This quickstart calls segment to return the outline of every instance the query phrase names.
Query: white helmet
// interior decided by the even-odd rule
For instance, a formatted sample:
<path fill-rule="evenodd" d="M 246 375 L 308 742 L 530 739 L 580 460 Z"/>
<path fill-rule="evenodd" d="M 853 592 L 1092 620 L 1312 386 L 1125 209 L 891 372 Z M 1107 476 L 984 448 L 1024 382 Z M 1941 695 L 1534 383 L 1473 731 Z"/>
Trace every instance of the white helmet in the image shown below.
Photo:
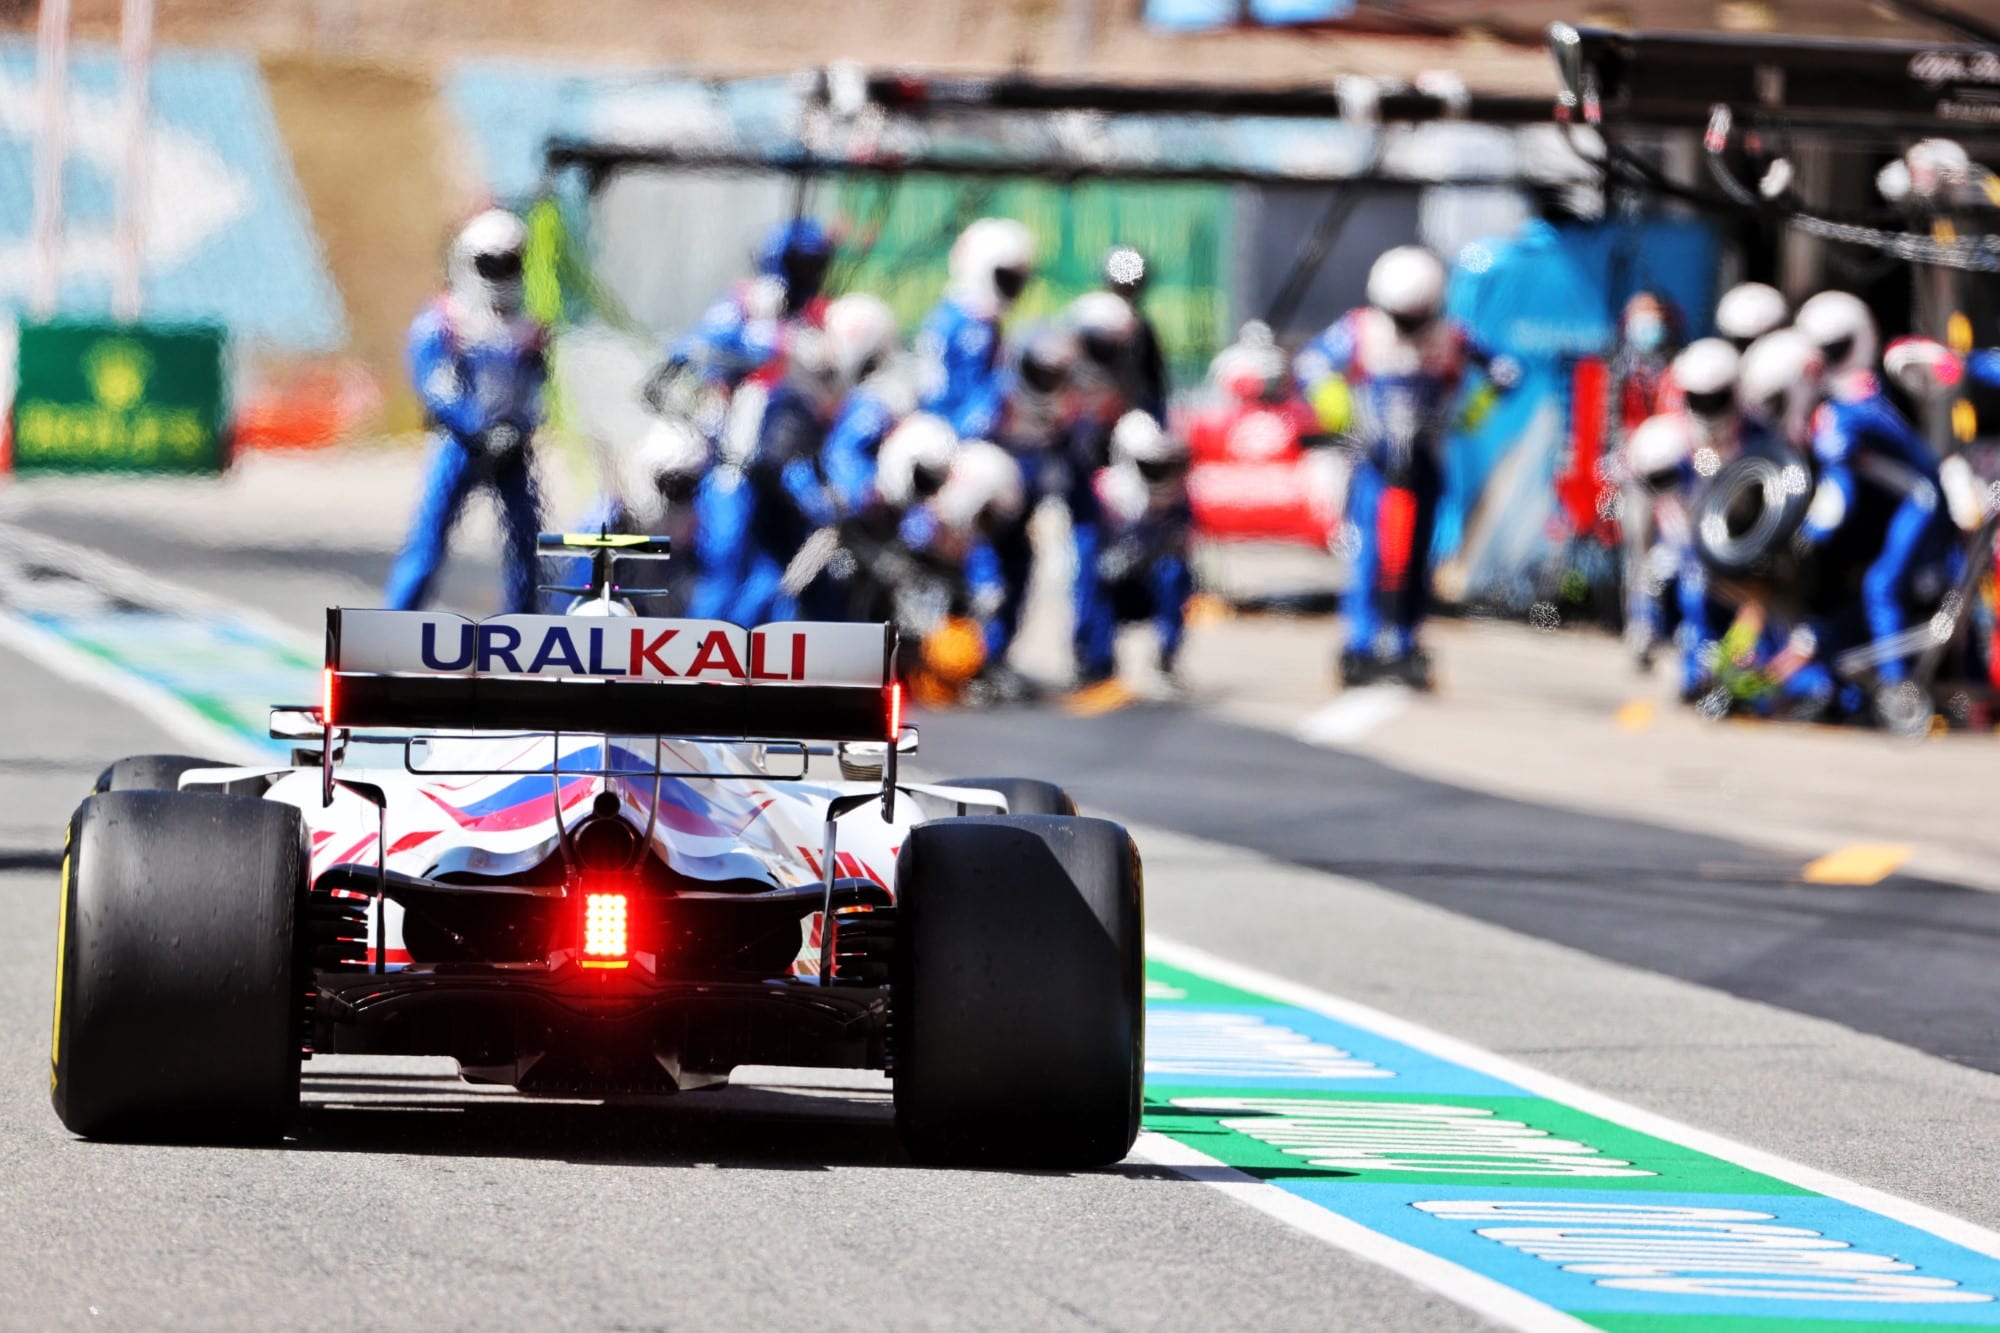
<path fill-rule="evenodd" d="M 827 352 L 842 386 L 851 387 L 866 378 L 890 358 L 897 346 L 898 330 L 894 313 L 885 301 L 870 293 L 850 293 L 834 300 L 825 309 L 824 324 Z"/>
<path fill-rule="evenodd" d="M 1136 466 L 1143 472 L 1155 469 L 1166 469 L 1185 461 L 1188 452 L 1185 443 L 1165 430 L 1151 414 L 1141 410 L 1131 410 L 1122 415 L 1115 424 L 1110 437 L 1111 457 L 1114 464 Z"/>
<path fill-rule="evenodd" d="M 1733 345 L 1721 338 L 1705 338 L 1692 343 L 1677 355 L 1672 364 L 1673 379 L 1683 393 L 1689 414 L 1698 418 L 1716 418 L 1734 410 L 1741 358 Z"/>
<path fill-rule="evenodd" d="M 1075 332 L 1085 366 L 1115 377 L 1123 366 L 1138 329 L 1138 319 L 1132 305 L 1112 292 L 1101 290 L 1079 296 L 1066 310 L 1066 322 Z"/>
<path fill-rule="evenodd" d="M 1742 350 L 1759 338 L 1786 325 L 1790 316 L 1788 302 L 1776 288 L 1760 282 L 1744 282 L 1734 286 L 1724 293 L 1717 305 L 1715 319 L 1718 333 Z"/>
<path fill-rule="evenodd" d="M 507 210 L 491 209 L 474 216 L 455 237 L 447 258 L 447 279 L 453 295 L 467 312 L 502 319 L 510 318 L 521 311 L 524 298 L 522 267 L 528 236 L 523 221 Z"/>
<path fill-rule="evenodd" d="M 1447 278 L 1445 267 L 1433 252 L 1420 246 L 1409 245 L 1392 248 L 1379 257 L 1370 269 L 1366 290 L 1369 303 L 1387 313 L 1406 331 L 1420 327 L 1435 318 L 1442 309 Z"/>
<path fill-rule="evenodd" d="M 1025 287 L 1033 267 L 1034 249 L 1032 234 L 1017 220 L 1001 218 L 982 218 L 970 224 L 954 243 L 948 259 L 949 285 L 954 296 L 982 315 L 996 315 L 1009 308 Z"/>
<path fill-rule="evenodd" d="M 1820 353 L 1810 339 L 1796 329 L 1780 329 L 1757 340 L 1743 353 L 1738 378 L 1738 400 L 1743 411 L 1782 433 L 1785 440 L 1796 445 L 1804 441 L 1808 419 L 1816 399 L 1822 363 Z"/>
<path fill-rule="evenodd" d="M 877 455 L 876 493 L 888 505 L 900 509 L 936 493 L 946 481 L 960 447 L 956 433 L 945 419 L 930 413 L 914 413 L 897 425 L 884 440 Z"/>
<path fill-rule="evenodd" d="M 1019 465 L 1009 453 L 998 445 L 980 439 L 963 442 L 952 462 L 950 472 L 937 497 L 937 516 L 946 528 L 966 533 L 985 522 L 1002 522 L 1019 516 L 1025 505 L 1025 486 Z"/>
<path fill-rule="evenodd" d="M 669 503 L 685 501 L 708 470 L 711 454 L 708 440 L 690 423 L 680 418 L 666 417 L 654 419 L 632 456 L 628 487 L 631 494 L 642 497 L 649 490 Z"/>
<path fill-rule="evenodd" d="M 1640 423 L 1627 438 L 1624 447 L 1626 464 L 1631 475 L 1654 490 L 1670 489 L 1679 479 L 1679 472 L 1693 454 L 1697 442 L 1686 418 L 1676 413 L 1663 413 L 1651 417 Z"/>
<path fill-rule="evenodd" d="M 1282 397 L 1290 382 L 1290 367 L 1285 355 L 1277 346 L 1270 327 L 1261 321 L 1251 320 L 1241 327 L 1236 341 L 1219 352 L 1209 365 L 1209 379 L 1225 393 L 1239 400 L 1271 400 Z"/>
<path fill-rule="evenodd" d="M 1873 370 L 1878 354 L 1879 339 L 1874 318 L 1865 303 L 1851 293 L 1825 290 L 1802 303 L 1794 326 L 1818 348 L 1823 358 L 1823 373 L 1831 377 L 1855 370 Z"/>

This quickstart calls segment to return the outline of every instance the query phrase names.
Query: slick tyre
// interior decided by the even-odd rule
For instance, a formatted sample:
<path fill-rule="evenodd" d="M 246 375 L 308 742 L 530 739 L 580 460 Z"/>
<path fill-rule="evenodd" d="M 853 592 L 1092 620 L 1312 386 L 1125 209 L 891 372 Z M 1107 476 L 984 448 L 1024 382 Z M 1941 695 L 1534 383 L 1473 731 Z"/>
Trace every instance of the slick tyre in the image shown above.
<path fill-rule="evenodd" d="M 178 791 L 181 776 L 190 770 L 232 767 L 228 762 L 181 755 L 157 754 L 125 757 L 113 763 L 98 778 L 93 792 L 140 790 Z M 262 778 L 252 778 L 229 783 L 224 790 L 229 794 L 251 796 L 261 795 L 266 785 Z"/>
<path fill-rule="evenodd" d="M 925 1163 L 1073 1169 L 1104 1166 L 1124 1158 L 1138 1133 L 1143 1065 L 1143 890 L 1139 856 L 1125 829 L 1107 821 L 1044 814 L 938 820 L 914 828 L 900 853 L 890 1004 L 895 1110 L 899 1133 L 910 1155 Z"/>
<path fill-rule="evenodd" d="M 1075 816 L 1078 812 L 1076 804 L 1068 792 L 1056 784 L 1036 779 L 1006 777 L 1002 778 L 967 778 L 944 781 L 939 786 L 979 789 L 995 791 L 1007 800 L 1009 814 L 1038 814 Z"/>
<path fill-rule="evenodd" d="M 1726 578 L 1743 578 L 1769 574 L 1786 559 L 1793 539 L 1803 523 L 1812 498 L 1810 479 L 1802 463 L 1754 452 L 1729 461 L 1697 494 L 1692 507 L 1696 556 L 1712 572 Z"/>
<path fill-rule="evenodd" d="M 302 979 L 295 957 L 295 920 L 307 866 L 299 812 L 288 805 L 220 794 L 133 790 L 108 792 L 87 799 L 72 818 L 62 872 L 51 1084 L 53 1106 L 66 1128 L 85 1137 L 153 1141 L 268 1142 L 281 1137 L 299 1100 Z"/>

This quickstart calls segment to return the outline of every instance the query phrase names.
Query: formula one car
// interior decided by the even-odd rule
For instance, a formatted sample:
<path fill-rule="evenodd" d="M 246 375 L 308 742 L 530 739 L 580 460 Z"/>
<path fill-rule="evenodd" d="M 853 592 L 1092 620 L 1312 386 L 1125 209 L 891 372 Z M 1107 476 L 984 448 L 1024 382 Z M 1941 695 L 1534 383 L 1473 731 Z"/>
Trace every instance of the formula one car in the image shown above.
<path fill-rule="evenodd" d="M 635 617 L 605 576 L 568 614 L 469 619 L 446 613 L 330 609 L 321 702 L 273 711 L 273 736 L 300 742 L 288 767 L 232 767 L 175 755 L 116 762 L 73 816 L 63 867 L 51 1092 L 62 1123 L 89 1138 L 267 1140 L 283 1135 L 300 1107 L 301 1061 L 330 1053 L 450 1055 L 468 1080 L 569 1097 L 667 1093 L 719 1084 L 740 1064 L 887 1069 L 901 1138 L 918 1161 L 1088 1167 L 1118 1161 L 1136 1138 L 1142 1069 L 1142 884 L 1138 852 L 1121 826 L 1081 816 L 1059 787 L 1015 778 L 924 784 L 898 780 L 898 758 L 914 741 L 892 673 L 894 629 L 880 624 L 735 624 Z M 809 776 L 813 758 L 839 759 L 844 781 Z"/>

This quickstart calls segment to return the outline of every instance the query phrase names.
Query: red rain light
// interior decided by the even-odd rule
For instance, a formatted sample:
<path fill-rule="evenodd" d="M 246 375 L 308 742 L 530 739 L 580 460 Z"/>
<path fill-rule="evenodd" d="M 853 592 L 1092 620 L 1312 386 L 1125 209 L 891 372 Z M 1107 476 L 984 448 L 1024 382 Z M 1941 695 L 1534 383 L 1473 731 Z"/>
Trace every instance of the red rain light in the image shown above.
<path fill-rule="evenodd" d="M 901 724 L 902 696 L 902 686 L 900 681 L 892 681 L 889 687 L 888 708 L 888 725 L 887 738 L 892 747 L 899 739 Z"/>
<path fill-rule="evenodd" d="M 321 702 L 320 709 L 322 725 L 327 726 L 334 726 L 335 714 L 335 699 L 336 675 L 331 667 L 323 668 Z"/>
<path fill-rule="evenodd" d="M 616 964 L 599 962 L 597 966 L 622 965 L 624 957 L 628 952 L 628 897 L 621 893 L 587 893 L 584 899 L 583 944 L 584 966 L 592 966 L 591 960 L 620 959 Z"/>

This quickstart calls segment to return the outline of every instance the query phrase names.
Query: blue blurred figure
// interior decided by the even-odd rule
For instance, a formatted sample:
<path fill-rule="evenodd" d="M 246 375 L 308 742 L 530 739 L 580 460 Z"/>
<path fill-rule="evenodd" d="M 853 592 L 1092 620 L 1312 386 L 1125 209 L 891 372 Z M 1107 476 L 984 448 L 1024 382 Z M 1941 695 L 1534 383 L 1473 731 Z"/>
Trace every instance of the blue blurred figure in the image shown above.
<path fill-rule="evenodd" d="M 1033 242 L 1029 231 L 1016 220 L 984 217 L 969 225 L 954 244 L 948 258 L 948 280 L 943 299 L 924 321 L 915 346 L 926 370 L 921 406 L 951 423 L 963 435 L 969 436 L 965 414 L 987 398 L 1002 365 L 1002 319 L 1023 292 L 1033 271 Z"/>
<path fill-rule="evenodd" d="M 888 361 L 895 351 L 897 334 L 893 313 L 878 296 L 854 292 L 828 305 L 823 335 L 801 340 L 789 356 L 785 375 L 771 392 L 764 413 L 755 450 L 744 469 L 750 512 L 742 589 L 729 618 L 746 625 L 801 616 L 823 619 L 844 619 L 851 568 L 834 562 L 839 548 L 836 526 L 843 513 L 840 498 L 828 476 L 824 447 L 840 406 L 852 389 Z"/>
<path fill-rule="evenodd" d="M 1417 640 L 1428 608 L 1431 534 L 1444 477 L 1443 454 L 1447 430 L 1468 370 L 1480 366 L 1496 389 L 1510 388 L 1519 373 L 1511 359 L 1492 356 L 1442 315 L 1447 273 L 1435 255 L 1416 245 L 1387 250 L 1372 266 L 1367 283 L 1368 306 L 1349 312 L 1306 347 L 1294 361 L 1294 373 L 1326 432 L 1354 437 L 1361 451 L 1349 482 L 1347 520 L 1353 553 L 1349 582 L 1341 603 L 1348 634 L 1338 662 L 1343 684 L 1360 684 L 1388 675 L 1423 690 L 1430 687 L 1430 665 Z M 1390 603 L 1386 640 L 1380 599 Z"/>
<path fill-rule="evenodd" d="M 425 483 L 409 535 L 390 572 L 382 599 L 389 609 L 414 609 L 427 602 L 463 505 L 476 486 L 491 485 L 500 502 L 505 540 L 503 608 L 509 612 L 532 611 L 536 600 L 539 503 L 529 446 L 541 416 L 540 398 L 546 377 L 545 328 L 523 314 L 523 255 L 528 235 L 520 219 L 502 210 L 489 210 L 472 219 L 455 238 L 447 258 L 447 290 L 416 317 L 409 334 L 407 356 L 413 386 L 425 409 L 431 436 Z"/>
<path fill-rule="evenodd" d="M 697 325 L 670 343 L 665 357 L 646 382 L 641 397 L 657 414 L 685 416 L 717 443 L 723 462 L 740 465 L 752 451 L 769 390 L 782 377 L 788 344 L 822 327 L 825 305 L 822 288 L 835 252 L 834 241 L 822 224 L 803 216 L 773 225 L 754 254 L 754 275 L 733 285 L 705 311 Z"/>
<path fill-rule="evenodd" d="M 827 436 L 822 455 L 823 472 L 841 517 L 850 518 L 867 512 L 874 502 L 882 447 L 898 426 L 918 410 L 921 370 L 914 360 L 899 349 L 892 313 L 877 301 L 861 319 L 881 326 L 875 334 L 848 338 L 847 346 L 864 359 L 844 373 L 853 386 L 840 405 Z"/>
<path fill-rule="evenodd" d="M 1116 673 L 1115 642 L 1119 625 L 1146 619 L 1156 628 L 1158 670 L 1171 681 L 1175 678 L 1185 623 L 1185 612 L 1194 584 L 1189 552 L 1192 518 L 1187 489 L 1188 452 L 1185 443 L 1168 434 L 1151 414 L 1133 409 L 1112 430 L 1110 463 L 1093 477 L 1099 516 L 1089 557 L 1079 549 L 1080 576 L 1076 584 L 1075 643 L 1079 684 L 1086 687 L 1111 679 Z"/>
<path fill-rule="evenodd" d="M 1819 381 L 1824 398 L 1812 419 L 1811 450 L 1819 478 L 1801 535 L 1807 546 L 1826 550 L 1840 540 L 1871 501 L 1890 512 L 1878 546 L 1870 532 L 1861 583 L 1862 608 L 1875 651 L 1875 671 L 1881 691 L 1894 691 L 1908 680 L 1907 652 L 1896 644 L 1907 625 L 1909 603 L 1920 600 L 1919 579 L 1947 562 L 1952 548 L 1950 525 L 1943 505 L 1938 458 L 1885 395 L 1874 372 L 1879 343 L 1874 318 L 1864 303 L 1848 292 L 1827 291 L 1810 298 L 1799 309 L 1795 327 L 1818 347 L 1823 367 Z M 1878 710 L 1886 703 L 1878 691 Z"/>
<path fill-rule="evenodd" d="M 965 438 L 979 438 L 997 445 L 1016 466 L 1025 502 L 1006 521 L 993 525 L 987 541 L 996 567 L 1001 599 L 984 622 L 987 660 L 985 685 L 990 693 L 1006 701 L 1026 697 L 1029 685 L 1005 661 L 1017 633 L 1034 564 L 1029 526 L 1036 503 L 1046 494 L 1068 495 L 1074 488 L 1070 456 L 1078 419 L 1073 387 L 1082 352 L 1076 336 L 1066 328 L 1053 326 L 1037 330 L 1023 341 L 1011 364 L 992 381 L 983 395 L 961 412 L 959 430 Z"/>
<path fill-rule="evenodd" d="M 747 379 L 770 370 L 784 350 L 788 327 L 821 327 L 825 305 L 821 293 L 836 248 L 829 233 L 816 219 L 801 217 L 773 225 L 755 252 L 755 276 L 734 285 L 708 308 L 696 326 L 671 344 L 665 363 L 670 368 L 688 367 L 711 382 L 732 390 Z"/>

